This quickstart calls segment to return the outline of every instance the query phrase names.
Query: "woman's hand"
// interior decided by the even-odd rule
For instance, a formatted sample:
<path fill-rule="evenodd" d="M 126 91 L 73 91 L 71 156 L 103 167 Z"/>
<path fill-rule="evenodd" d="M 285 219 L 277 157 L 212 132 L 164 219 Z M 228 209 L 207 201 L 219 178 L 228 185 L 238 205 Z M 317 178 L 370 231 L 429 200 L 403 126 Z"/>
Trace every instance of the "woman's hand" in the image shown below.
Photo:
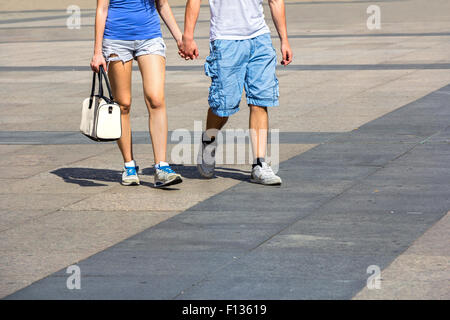
<path fill-rule="evenodd" d="M 90 64 L 91 68 L 94 72 L 98 73 L 99 71 L 100 66 L 104 66 L 103 67 L 106 73 L 107 69 L 107 66 L 106 61 L 103 55 L 101 54 L 94 54 L 94 56 L 93 56 Z"/>
<path fill-rule="evenodd" d="M 178 49 L 178 53 L 183 59 L 185 56 L 183 47 L 182 34 L 178 26 L 172 11 L 169 4 L 167 0 L 156 0 L 155 5 L 158 11 L 160 16 L 168 28 L 177 44 Z"/>
<path fill-rule="evenodd" d="M 199 53 L 198 47 L 193 37 L 188 37 L 184 35 L 183 36 L 183 42 L 182 47 L 183 45 L 182 52 L 183 50 L 184 58 L 187 60 L 194 60 L 198 58 L 199 54 Z"/>
<path fill-rule="evenodd" d="M 182 39 L 180 37 L 180 39 L 176 41 L 178 49 L 178 54 L 179 54 L 181 58 L 185 58 L 186 57 L 184 53 L 184 47 Z"/>

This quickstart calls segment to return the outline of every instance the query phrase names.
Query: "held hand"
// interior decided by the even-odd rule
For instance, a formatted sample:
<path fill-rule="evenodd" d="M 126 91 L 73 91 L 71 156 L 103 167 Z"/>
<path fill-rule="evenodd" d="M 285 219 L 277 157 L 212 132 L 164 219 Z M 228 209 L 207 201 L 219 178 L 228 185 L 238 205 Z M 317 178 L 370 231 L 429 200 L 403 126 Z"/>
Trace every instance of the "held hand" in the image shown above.
<path fill-rule="evenodd" d="M 184 58 L 187 60 L 191 59 L 192 60 L 197 59 L 199 55 L 199 53 L 197 45 L 193 38 L 188 38 L 183 35 L 183 41 L 182 50 L 181 50 L 184 55 Z"/>
<path fill-rule="evenodd" d="M 177 40 L 178 54 L 179 54 L 181 58 L 185 58 L 184 49 L 183 43 L 182 39 L 178 40 Z"/>
<path fill-rule="evenodd" d="M 93 56 L 90 64 L 91 68 L 94 72 L 98 73 L 99 71 L 100 66 L 103 66 L 103 68 L 106 72 L 107 70 L 107 65 L 105 60 L 102 54 L 94 54 L 94 56 Z"/>
<path fill-rule="evenodd" d="M 288 41 L 286 40 L 281 42 L 281 49 L 282 59 L 281 64 L 285 66 L 286 66 L 292 62 L 293 55 L 292 50 Z"/>

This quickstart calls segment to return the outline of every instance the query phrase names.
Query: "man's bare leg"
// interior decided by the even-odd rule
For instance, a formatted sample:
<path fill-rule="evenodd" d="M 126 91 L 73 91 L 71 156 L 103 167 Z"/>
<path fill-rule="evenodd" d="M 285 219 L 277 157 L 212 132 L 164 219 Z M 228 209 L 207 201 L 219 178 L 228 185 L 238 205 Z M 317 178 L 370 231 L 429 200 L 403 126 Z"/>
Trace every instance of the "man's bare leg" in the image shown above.
<path fill-rule="evenodd" d="M 211 178 L 214 176 L 215 162 L 215 152 L 217 144 L 216 138 L 219 130 L 223 128 L 227 121 L 229 117 L 220 117 L 213 113 L 211 109 L 208 109 L 207 121 L 206 126 L 206 131 L 202 135 L 202 139 L 198 156 L 197 161 L 197 167 L 201 175 L 205 178 Z"/>
<path fill-rule="evenodd" d="M 279 185 L 282 183 L 281 178 L 276 175 L 265 161 L 267 143 L 268 125 L 268 113 L 267 108 L 253 105 L 249 105 L 250 109 L 249 125 L 250 129 L 250 134 L 254 159 L 251 176 L 251 182 L 267 185 Z"/>
<path fill-rule="evenodd" d="M 268 127 L 268 112 L 266 107 L 262 107 L 253 105 L 249 105 L 250 109 L 249 124 L 250 132 L 250 136 L 252 144 L 253 155 L 255 161 L 259 158 L 265 158 L 266 154 L 267 137 Z"/>
<path fill-rule="evenodd" d="M 217 132 L 225 125 L 228 119 L 228 117 L 221 117 L 217 116 L 209 107 L 207 115 L 206 130 L 207 137 L 211 139 L 212 138 L 217 136 Z"/>

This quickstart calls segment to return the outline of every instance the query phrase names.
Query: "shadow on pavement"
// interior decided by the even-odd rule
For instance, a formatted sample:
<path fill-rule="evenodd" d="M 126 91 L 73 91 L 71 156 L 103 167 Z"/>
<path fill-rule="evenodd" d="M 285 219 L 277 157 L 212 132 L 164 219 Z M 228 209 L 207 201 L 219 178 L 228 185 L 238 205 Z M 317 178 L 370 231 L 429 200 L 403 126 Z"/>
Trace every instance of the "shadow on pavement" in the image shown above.
<path fill-rule="evenodd" d="M 84 187 L 106 186 L 106 184 L 100 183 L 96 181 L 111 182 L 120 182 L 121 176 L 121 172 L 116 170 L 88 168 L 75 167 L 73 168 L 61 168 L 50 172 L 62 178 L 65 182 L 70 183 L 77 184 Z"/>
<path fill-rule="evenodd" d="M 241 170 L 232 168 L 216 167 L 216 173 L 213 179 L 218 177 L 235 179 L 236 180 L 245 181 L 249 180 L 250 171 Z M 181 165 L 171 164 L 172 169 L 183 176 L 182 177 L 190 179 L 198 179 L 202 180 L 206 179 L 199 175 L 196 165 Z M 154 175 L 154 168 L 150 167 L 142 170 L 142 173 L 146 175 Z"/>
<path fill-rule="evenodd" d="M 100 182 L 113 182 L 120 183 L 121 179 L 121 171 L 115 170 L 91 168 L 73 167 L 71 168 L 62 168 L 49 172 L 61 178 L 67 183 L 77 184 L 83 187 L 91 187 L 106 186 L 108 185 Z M 213 179 L 218 177 L 235 179 L 236 180 L 245 181 L 249 180 L 250 171 L 231 168 L 217 167 L 215 176 Z M 190 179 L 203 179 L 198 172 L 196 166 L 192 165 L 188 166 L 180 165 L 172 165 L 172 168 L 183 177 Z M 140 174 L 152 176 L 154 173 L 154 167 L 143 168 Z M 141 181 L 141 185 L 152 187 L 154 187 L 153 183 Z"/>

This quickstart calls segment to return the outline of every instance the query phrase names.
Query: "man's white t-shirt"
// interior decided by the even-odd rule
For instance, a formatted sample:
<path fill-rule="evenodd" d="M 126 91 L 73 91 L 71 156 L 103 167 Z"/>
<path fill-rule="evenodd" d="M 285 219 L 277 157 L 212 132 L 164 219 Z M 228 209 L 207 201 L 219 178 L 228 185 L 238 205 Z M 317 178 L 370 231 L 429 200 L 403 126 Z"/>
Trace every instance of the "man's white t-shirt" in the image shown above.
<path fill-rule="evenodd" d="M 250 39 L 265 33 L 270 33 L 270 30 L 264 20 L 263 5 L 262 6 L 263 0 L 209 0 L 211 14 L 210 35 L 210 41 L 213 41 L 217 39 L 234 40 Z"/>

